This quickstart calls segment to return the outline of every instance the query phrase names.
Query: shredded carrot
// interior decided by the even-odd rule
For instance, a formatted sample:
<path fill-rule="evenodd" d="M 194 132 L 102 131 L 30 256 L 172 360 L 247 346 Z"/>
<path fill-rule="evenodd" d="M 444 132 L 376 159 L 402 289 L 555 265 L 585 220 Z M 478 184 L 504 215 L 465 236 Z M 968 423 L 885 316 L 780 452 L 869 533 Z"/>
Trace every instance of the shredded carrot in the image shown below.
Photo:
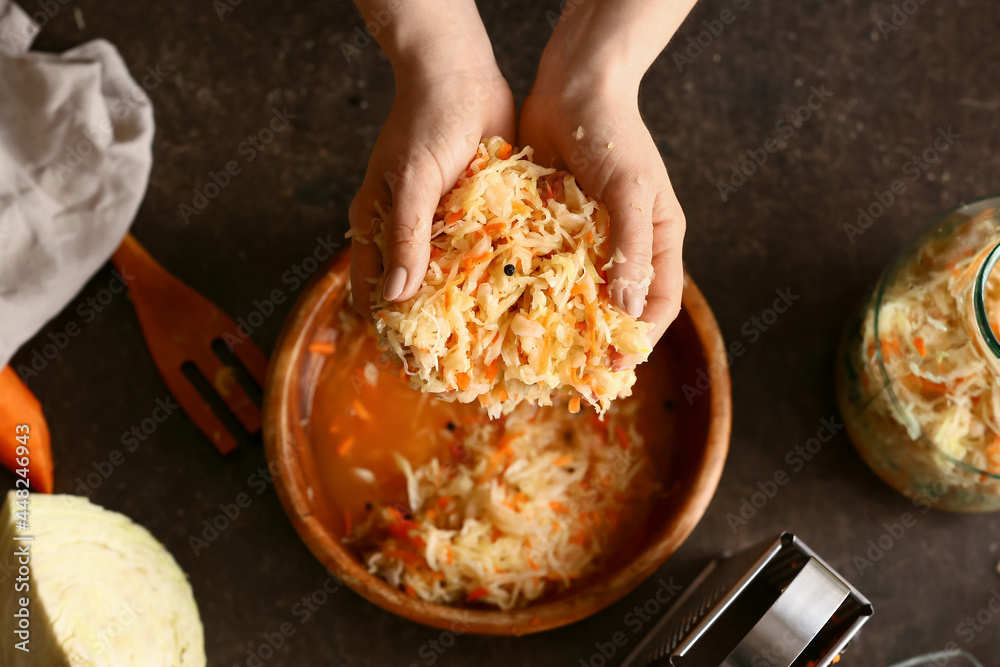
<path fill-rule="evenodd" d="M 466 599 L 467 602 L 472 602 L 490 594 L 489 590 L 483 587 L 479 587 L 470 592 L 467 596 Z"/>
<path fill-rule="evenodd" d="M 446 563 L 450 565 L 453 563 L 453 553 L 451 548 L 449 545 L 445 545 Z"/>
<path fill-rule="evenodd" d="M 355 440 L 354 436 L 347 436 L 337 447 L 337 451 L 338 455 L 342 457 L 346 456 L 354 444 Z"/>
<path fill-rule="evenodd" d="M 360 418 L 366 421 L 371 421 L 373 418 L 371 414 L 356 397 L 352 402 L 352 406 L 354 410 L 356 415 Z"/>
<path fill-rule="evenodd" d="M 470 385 L 471 379 L 468 374 L 463 372 L 456 374 L 456 384 L 460 390 L 464 391 L 467 390 Z"/>
<path fill-rule="evenodd" d="M 570 509 L 558 501 L 550 501 L 549 506 L 555 513 L 560 514 L 564 514 L 569 513 Z"/>
<path fill-rule="evenodd" d="M 335 348 L 332 342 L 317 341 L 309 344 L 309 350 L 311 354 L 326 355 L 334 354 Z"/>
<path fill-rule="evenodd" d="M 496 379 L 498 372 L 498 365 L 495 359 L 486 369 L 487 373 L 487 381 L 491 383 Z"/>
<path fill-rule="evenodd" d="M 505 222 L 496 222 L 488 224 L 483 228 L 486 233 L 491 234 L 504 231 L 507 226 Z"/>
<path fill-rule="evenodd" d="M 540 571 L 541 567 L 536 563 L 533 560 L 530 556 L 526 556 L 526 559 L 529 565 L 532 569 L 536 571 Z"/>
<path fill-rule="evenodd" d="M 937 383 L 912 373 L 903 378 L 911 390 L 926 393 L 945 393 L 948 387 L 943 383 Z"/>
<path fill-rule="evenodd" d="M 574 461 L 571 456 L 567 454 L 558 457 L 552 462 L 554 466 L 565 466 L 570 464 Z"/>
<path fill-rule="evenodd" d="M 587 535 L 582 529 L 572 536 L 569 540 L 571 543 L 583 546 L 587 543 L 588 539 Z"/>
<path fill-rule="evenodd" d="M 461 219 L 464 215 L 464 211 L 456 211 L 449 214 L 446 219 L 447 223 L 452 223 L 456 222 Z"/>
<path fill-rule="evenodd" d="M 581 406 L 581 400 L 579 396 L 575 396 L 570 399 L 568 407 L 569 411 L 570 412 L 575 414 L 580 412 Z"/>
<path fill-rule="evenodd" d="M 511 158 L 513 146 L 505 141 L 497 152 L 497 157 L 503 159 L 507 159 Z"/>
<path fill-rule="evenodd" d="M 488 261 L 492 257 L 492 253 L 488 252 L 474 257 L 466 258 L 463 262 L 463 268 L 467 271 L 471 269 L 475 266 L 483 262 Z"/>
<path fill-rule="evenodd" d="M 418 597 L 416 592 L 414 588 L 408 584 L 404 584 L 404 589 L 407 594 L 408 595 L 415 598 Z"/>
<path fill-rule="evenodd" d="M 449 505 L 452 499 L 450 496 L 442 496 L 438 497 L 436 502 L 441 509 L 446 509 Z"/>
<path fill-rule="evenodd" d="M 921 357 L 926 356 L 927 351 L 924 339 L 921 337 L 914 337 L 913 342 L 915 348 Z"/>

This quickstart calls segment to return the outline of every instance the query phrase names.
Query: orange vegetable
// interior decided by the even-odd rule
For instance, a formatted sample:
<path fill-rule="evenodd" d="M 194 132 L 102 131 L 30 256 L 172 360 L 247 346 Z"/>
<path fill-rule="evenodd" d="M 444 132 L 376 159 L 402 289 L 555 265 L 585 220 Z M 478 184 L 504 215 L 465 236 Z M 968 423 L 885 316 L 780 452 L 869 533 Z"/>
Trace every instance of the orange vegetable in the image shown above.
<path fill-rule="evenodd" d="M 560 514 L 564 514 L 569 513 L 570 509 L 558 501 L 550 501 L 549 506 L 555 513 Z"/>
<path fill-rule="evenodd" d="M 456 383 L 459 389 L 463 391 L 467 389 L 470 386 L 471 380 L 470 376 L 466 373 L 457 373 L 456 376 Z"/>
<path fill-rule="evenodd" d="M 502 222 L 494 222 L 487 225 L 483 228 L 485 232 L 489 234 L 493 234 L 499 232 L 503 232 L 506 228 L 506 223 Z"/>
<path fill-rule="evenodd" d="M 483 587 L 479 587 L 470 592 L 467 596 L 466 601 L 471 602 L 479 599 L 485 596 L 491 594 L 489 590 Z"/>
<path fill-rule="evenodd" d="M 942 383 L 937 383 L 917 375 L 913 374 L 909 374 L 902 379 L 911 390 L 923 393 L 945 393 L 947 389 L 946 385 Z"/>
<path fill-rule="evenodd" d="M 347 455 L 351 448 L 353 447 L 355 440 L 354 436 L 348 436 L 338 445 L 337 450 L 338 455 L 342 457 Z"/>
<path fill-rule="evenodd" d="M 360 418 L 366 421 L 371 421 L 373 418 L 371 414 L 358 399 L 355 398 L 352 402 L 352 406 L 354 410 L 356 415 Z"/>
<path fill-rule="evenodd" d="M 571 464 L 573 460 L 571 456 L 566 454 L 556 458 L 553 462 L 553 465 L 558 466 L 565 466 Z"/>
<path fill-rule="evenodd" d="M 579 396 L 575 396 L 569 400 L 568 411 L 575 414 L 580 412 L 581 406 L 581 400 Z"/>
<path fill-rule="evenodd" d="M 40 404 L 37 399 L 9 365 L 0 372 L 0 463 L 22 477 L 26 476 L 32 491 L 51 493 L 54 487 L 53 468 L 50 435 Z M 22 447 L 27 447 L 27 458 L 23 455 L 26 451 Z"/>
<path fill-rule="evenodd" d="M 328 355 L 333 354 L 335 348 L 332 342 L 317 341 L 309 344 L 309 350 L 311 354 Z"/>
<path fill-rule="evenodd" d="M 453 223 L 459 221 L 464 215 L 464 211 L 457 211 L 450 213 L 446 218 L 447 223 Z"/>
<path fill-rule="evenodd" d="M 513 148 L 511 144 L 504 142 L 496 154 L 498 158 L 504 159 L 508 159 L 511 157 Z"/>
<path fill-rule="evenodd" d="M 921 357 L 926 356 L 927 351 L 925 343 L 923 337 L 914 337 L 913 342 L 914 346 Z"/>
<path fill-rule="evenodd" d="M 498 372 L 498 366 L 495 359 L 486 369 L 488 382 L 492 383 L 497 376 Z"/>
<path fill-rule="evenodd" d="M 485 261 L 487 261 L 492 257 L 492 253 L 487 252 L 481 255 L 469 258 L 463 260 L 463 268 L 467 271 L 471 269 L 475 266 Z"/>

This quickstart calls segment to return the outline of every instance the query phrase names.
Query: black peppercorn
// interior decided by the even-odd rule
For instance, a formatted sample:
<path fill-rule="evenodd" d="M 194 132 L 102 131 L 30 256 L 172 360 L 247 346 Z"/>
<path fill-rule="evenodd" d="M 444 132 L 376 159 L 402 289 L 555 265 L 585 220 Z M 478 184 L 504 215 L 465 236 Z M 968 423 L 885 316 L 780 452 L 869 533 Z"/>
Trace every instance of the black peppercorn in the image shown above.
<path fill-rule="evenodd" d="M 454 431 L 456 427 L 455 423 L 450 421 L 449 421 L 446 426 L 449 431 Z"/>
<path fill-rule="evenodd" d="M 510 277 L 514 276 L 515 272 L 515 266 L 512 264 L 507 264 L 504 268 L 504 272 L 506 276 Z"/>

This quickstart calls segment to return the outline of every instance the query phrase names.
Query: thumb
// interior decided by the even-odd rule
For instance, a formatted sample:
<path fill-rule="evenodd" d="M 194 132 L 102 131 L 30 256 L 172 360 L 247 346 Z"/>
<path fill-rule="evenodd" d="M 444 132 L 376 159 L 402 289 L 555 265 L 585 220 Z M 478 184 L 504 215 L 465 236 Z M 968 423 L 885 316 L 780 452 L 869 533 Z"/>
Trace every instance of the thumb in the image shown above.
<path fill-rule="evenodd" d="M 414 296 L 425 276 L 429 260 L 431 223 L 443 190 L 441 177 L 436 163 L 429 157 L 407 161 L 406 166 L 396 178 L 387 175 L 393 206 L 385 236 L 385 242 L 383 298 L 390 301 L 404 301 Z"/>
<path fill-rule="evenodd" d="M 612 179 L 605 189 L 605 201 L 610 217 L 610 247 L 612 256 L 625 259 L 613 264 L 608 270 L 610 296 L 614 306 L 638 319 L 645 309 L 646 298 L 653 275 L 652 261 L 653 249 L 653 203 L 655 198 L 650 177 L 643 178 L 632 175 Z"/>

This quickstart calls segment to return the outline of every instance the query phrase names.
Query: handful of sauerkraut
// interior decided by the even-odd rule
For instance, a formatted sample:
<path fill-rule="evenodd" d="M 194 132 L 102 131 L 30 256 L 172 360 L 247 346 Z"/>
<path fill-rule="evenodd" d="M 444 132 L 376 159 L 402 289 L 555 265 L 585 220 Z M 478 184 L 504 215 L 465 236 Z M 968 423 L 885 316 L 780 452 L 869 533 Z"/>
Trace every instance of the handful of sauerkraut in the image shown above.
<path fill-rule="evenodd" d="M 645 360 L 650 351 L 649 325 L 614 308 L 610 302 L 606 271 L 624 257 L 609 250 L 609 216 L 605 207 L 583 194 L 572 175 L 533 164 L 528 146 L 518 152 L 497 136 L 481 143 L 476 156 L 453 190 L 442 198 L 433 221 L 430 264 L 422 285 L 414 298 L 399 304 L 383 300 L 381 282 L 373 292 L 376 330 L 401 361 L 412 387 L 466 403 L 478 400 L 494 419 L 524 401 L 550 406 L 556 396 L 568 396 L 570 411 L 579 411 L 581 397 L 603 415 L 615 398 L 629 396 L 636 377 L 633 367 L 612 371 L 612 362 L 624 355 Z M 382 211 L 372 238 L 384 255 L 387 212 Z"/>

